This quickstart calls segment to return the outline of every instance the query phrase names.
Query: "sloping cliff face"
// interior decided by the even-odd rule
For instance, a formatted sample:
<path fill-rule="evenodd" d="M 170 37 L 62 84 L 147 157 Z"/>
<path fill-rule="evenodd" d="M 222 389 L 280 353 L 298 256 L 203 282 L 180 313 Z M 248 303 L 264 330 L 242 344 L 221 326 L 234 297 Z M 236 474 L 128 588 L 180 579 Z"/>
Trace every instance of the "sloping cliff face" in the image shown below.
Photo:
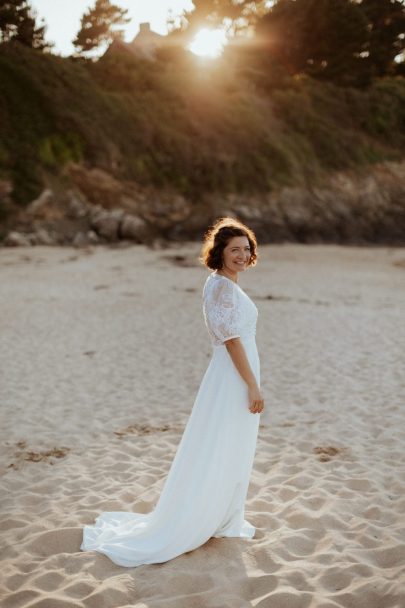
<path fill-rule="evenodd" d="M 228 56 L 201 71 L 190 55 L 180 56 L 176 53 L 159 55 L 155 62 L 144 61 L 130 54 L 108 54 L 96 62 L 84 62 L 33 51 L 17 44 L 0 45 L 0 179 L 12 182 L 11 200 L 23 209 L 48 186 L 53 176 L 60 180 L 68 164 L 73 162 L 108 173 L 121 183 L 135 183 L 158 192 L 175 191 L 192 201 L 199 201 L 203 195 L 215 199 L 215 193 L 226 199 L 226 193 L 234 192 L 247 199 L 258 196 L 265 200 L 268 192 L 278 193 L 282 187 L 305 188 L 335 171 L 359 171 L 378 162 L 399 161 L 405 158 L 405 77 L 375 79 L 366 89 L 346 88 L 308 78 L 289 78 L 281 85 L 262 90 L 251 70 Z M 6 209 L 0 208 L 0 220 L 6 216 Z"/>
<path fill-rule="evenodd" d="M 121 182 L 101 169 L 87 169 L 77 164 L 70 164 L 65 179 L 70 183 L 68 189 L 49 188 L 25 210 L 18 213 L 3 234 L 3 244 L 10 245 L 50 244 L 83 245 L 127 240 L 152 245 L 157 241 L 178 241 L 200 239 L 209 224 L 220 216 L 229 215 L 239 218 L 253 228 L 262 243 L 283 242 L 405 245 L 405 162 L 383 162 L 370 167 L 362 173 L 350 171 L 334 173 L 319 183 L 302 187 L 285 187 L 266 195 L 204 194 L 199 199 L 191 201 L 173 191 L 141 187 L 135 182 Z M 3 197 L 7 195 L 7 188 L 3 188 Z"/>
<path fill-rule="evenodd" d="M 285 188 L 251 207 L 260 209 L 256 222 L 252 216 L 250 223 L 256 227 L 264 239 L 279 241 L 354 243 L 398 244 L 405 243 L 405 161 L 401 163 L 383 163 L 370 167 L 363 173 L 341 172 L 331 175 L 320 185 L 315 185 L 304 188 Z"/>

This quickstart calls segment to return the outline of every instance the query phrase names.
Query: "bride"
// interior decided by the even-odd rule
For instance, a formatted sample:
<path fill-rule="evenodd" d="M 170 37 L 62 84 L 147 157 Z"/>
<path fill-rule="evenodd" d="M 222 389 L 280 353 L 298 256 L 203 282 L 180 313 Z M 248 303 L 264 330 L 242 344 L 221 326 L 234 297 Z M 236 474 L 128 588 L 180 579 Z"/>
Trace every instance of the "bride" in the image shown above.
<path fill-rule="evenodd" d="M 205 232 L 200 261 L 212 271 L 206 279 L 203 289 L 203 314 L 212 346 L 212 356 L 196 396 L 195 401 L 160 496 L 154 510 L 146 514 L 131 512 L 103 512 L 96 519 L 94 525 L 84 525 L 81 551 L 94 550 L 107 556 L 118 565 L 128 567 L 165 562 L 199 547 L 212 537 L 232 537 L 253 538 L 256 528 L 245 519 L 244 508 L 256 446 L 260 414 L 263 410 L 264 402 L 260 388 L 260 364 L 255 338 L 258 309 L 238 283 L 239 275 L 257 263 L 257 242 L 253 231 L 236 219 L 226 217 L 219 220 Z"/>

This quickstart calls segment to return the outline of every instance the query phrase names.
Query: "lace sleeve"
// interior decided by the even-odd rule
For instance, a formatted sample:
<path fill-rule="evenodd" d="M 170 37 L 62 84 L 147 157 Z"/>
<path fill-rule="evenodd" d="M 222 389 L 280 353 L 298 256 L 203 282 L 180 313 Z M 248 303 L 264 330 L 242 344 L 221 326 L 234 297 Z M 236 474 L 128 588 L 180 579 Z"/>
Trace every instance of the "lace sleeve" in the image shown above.
<path fill-rule="evenodd" d="M 205 321 L 208 329 L 219 343 L 223 344 L 227 340 L 240 336 L 239 329 L 239 313 L 237 303 L 237 296 L 236 289 L 229 280 L 216 280 L 210 289 L 207 295 L 204 310 Z"/>

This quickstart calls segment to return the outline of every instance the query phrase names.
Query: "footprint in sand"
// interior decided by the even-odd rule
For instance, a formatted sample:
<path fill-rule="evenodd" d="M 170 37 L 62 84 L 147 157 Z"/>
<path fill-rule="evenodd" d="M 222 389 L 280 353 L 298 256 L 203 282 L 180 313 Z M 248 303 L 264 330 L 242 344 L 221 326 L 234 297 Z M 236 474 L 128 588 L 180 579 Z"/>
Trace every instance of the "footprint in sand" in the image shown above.
<path fill-rule="evenodd" d="M 343 452 L 346 448 L 339 448 L 332 446 L 318 446 L 313 449 L 314 453 L 318 455 L 318 459 L 322 462 L 326 462 L 331 460 L 331 458 Z"/>
<path fill-rule="evenodd" d="M 79 256 L 75 255 L 71 256 L 70 256 L 64 259 L 60 260 L 60 263 L 65 263 L 78 260 L 79 258 Z"/>
<path fill-rule="evenodd" d="M 59 448 L 55 447 L 49 450 L 40 451 L 30 450 L 26 449 L 27 445 L 25 441 L 20 441 L 15 445 L 18 449 L 15 454 L 15 460 L 7 466 L 7 467 L 18 471 L 24 462 L 24 461 L 37 462 L 45 461 L 51 465 L 53 465 L 56 459 L 64 458 L 71 449 L 63 446 Z"/>
<path fill-rule="evenodd" d="M 171 262 L 175 265 L 183 267 L 195 267 L 198 265 L 194 256 L 190 256 L 182 255 L 176 254 L 178 255 L 165 255 L 161 256 L 161 259 L 163 259 L 167 260 Z"/>
<path fill-rule="evenodd" d="M 135 424 L 131 425 L 120 431 L 114 431 L 114 433 L 117 437 L 121 438 L 129 434 L 146 435 L 151 433 L 164 432 L 174 428 L 167 424 L 160 426 L 155 427 L 148 425 L 143 425 Z"/>
<path fill-rule="evenodd" d="M 268 294 L 264 296 L 255 296 L 255 299 L 260 300 L 286 301 L 293 301 L 293 298 L 286 296 L 280 296 Z M 317 300 L 313 301 L 305 298 L 299 298 L 295 301 L 302 303 L 315 304 L 315 305 L 328 306 L 331 304 L 327 301 Z"/>
<path fill-rule="evenodd" d="M 268 294 L 269 295 L 261 296 L 255 296 L 255 299 L 260 300 L 268 300 L 283 301 L 287 301 L 291 300 L 291 298 L 287 296 L 279 296 Z"/>
<path fill-rule="evenodd" d="M 182 289 L 179 289 L 175 286 L 174 286 L 171 288 L 175 291 L 178 291 L 191 293 L 195 293 L 197 290 L 195 288 L 191 287 L 186 288 Z"/>

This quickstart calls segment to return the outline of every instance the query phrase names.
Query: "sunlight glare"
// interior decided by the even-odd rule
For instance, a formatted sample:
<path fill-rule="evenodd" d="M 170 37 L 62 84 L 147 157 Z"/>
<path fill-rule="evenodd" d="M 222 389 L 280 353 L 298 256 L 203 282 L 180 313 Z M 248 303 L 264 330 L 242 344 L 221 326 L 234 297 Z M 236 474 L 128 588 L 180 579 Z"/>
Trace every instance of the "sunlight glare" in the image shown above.
<path fill-rule="evenodd" d="M 204 57 L 209 57 L 214 58 L 220 55 L 227 40 L 225 31 L 221 29 L 214 30 L 205 28 L 199 31 L 189 46 L 189 50 L 195 54 Z"/>

